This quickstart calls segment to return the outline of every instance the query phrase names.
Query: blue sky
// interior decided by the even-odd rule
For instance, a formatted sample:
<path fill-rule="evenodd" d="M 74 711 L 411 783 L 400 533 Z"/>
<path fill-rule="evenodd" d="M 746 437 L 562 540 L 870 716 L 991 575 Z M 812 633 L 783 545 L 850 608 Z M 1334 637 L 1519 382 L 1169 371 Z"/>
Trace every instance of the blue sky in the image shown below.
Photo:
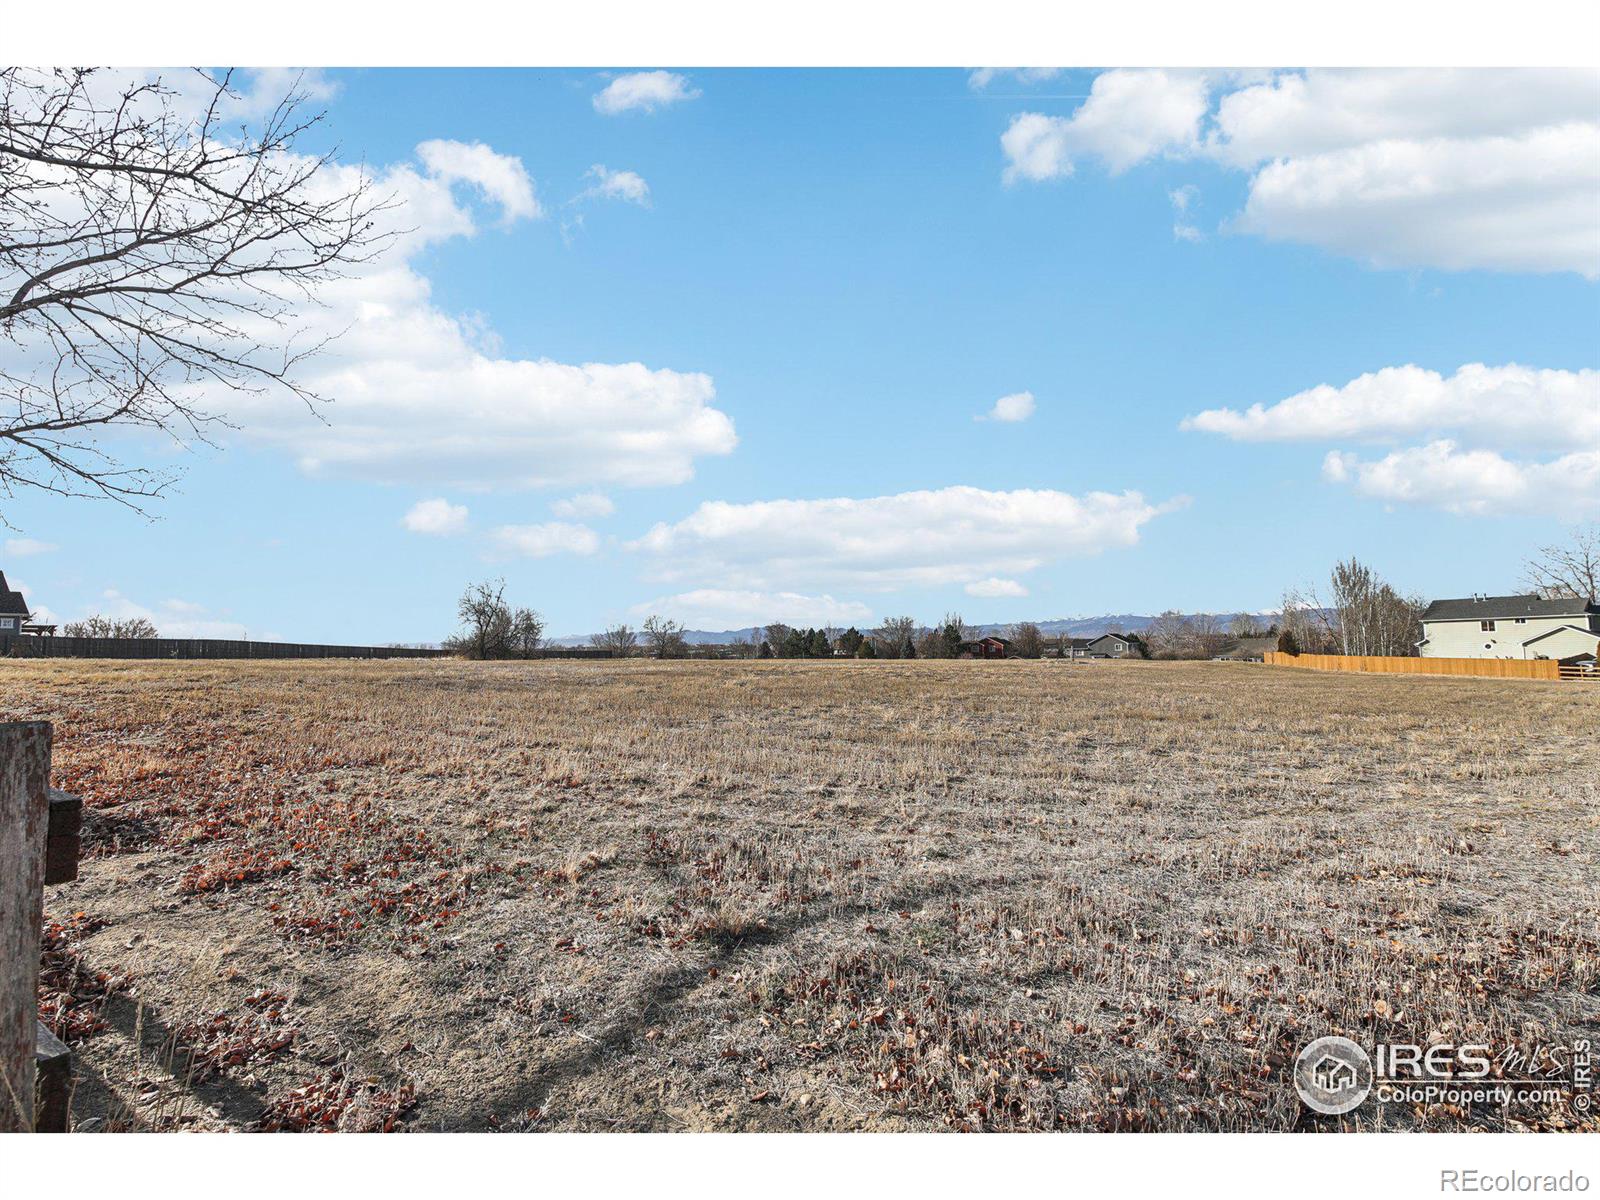
<path fill-rule="evenodd" d="M 433 641 L 449 633 L 462 585 L 496 575 L 564 635 L 659 611 L 707 629 L 771 620 L 865 624 L 895 612 L 996 621 L 1124 611 L 1263 609 L 1351 553 L 1424 596 L 1514 589 L 1526 553 L 1600 510 L 1600 177 L 1600 81 L 1581 72 L 1250 73 L 684 70 L 676 72 L 363 70 L 310 75 L 330 114 L 323 136 L 411 205 L 413 231 L 356 304 L 346 295 L 308 321 L 362 321 L 326 366 L 327 426 L 310 428 L 286 400 L 229 411 L 242 427 L 189 454 L 122 446 L 183 468 L 181 483 L 144 518 L 113 506 L 24 494 L 7 503 L 1 569 L 55 616 L 145 611 L 166 631 L 350 642 Z M 999 398 L 1027 393 L 1009 406 L 1022 420 L 987 419 Z"/>

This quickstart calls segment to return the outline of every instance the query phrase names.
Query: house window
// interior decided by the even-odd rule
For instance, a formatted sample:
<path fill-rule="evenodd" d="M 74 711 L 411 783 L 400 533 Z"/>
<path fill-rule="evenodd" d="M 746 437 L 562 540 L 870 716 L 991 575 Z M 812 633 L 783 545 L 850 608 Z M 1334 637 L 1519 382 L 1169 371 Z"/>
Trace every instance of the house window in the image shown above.
<path fill-rule="evenodd" d="M 1527 620 L 1526 618 L 1515 618 L 1515 624 L 1525 624 Z"/>
<path fill-rule="evenodd" d="M 1484 620 L 1479 623 L 1482 632 L 1495 632 L 1496 625 L 1494 620 Z"/>
<path fill-rule="evenodd" d="M 8 630 L 14 628 L 14 619 L 9 617 L 0 618 L 0 629 Z"/>

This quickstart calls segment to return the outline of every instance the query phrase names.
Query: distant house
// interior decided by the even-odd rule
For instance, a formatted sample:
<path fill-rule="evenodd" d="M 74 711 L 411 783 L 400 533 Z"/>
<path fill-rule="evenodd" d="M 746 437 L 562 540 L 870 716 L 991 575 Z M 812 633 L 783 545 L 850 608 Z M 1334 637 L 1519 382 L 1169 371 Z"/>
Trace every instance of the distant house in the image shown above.
<path fill-rule="evenodd" d="M 1090 640 L 1088 657 L 1114 659 L 1147 657 L 1146 645 L 1142 639 L 1136 635 L 1121 633 L 1108 633 Z"/>
<path fill-rule="evenodd" d="M 1277 649 L 1277 636 L 1231 638 L 1213 658 L 1217 660 L 1262 662 L 1265 653 Z"/>
<path fill-rule="evenodd" d="M 957 657 L 971 659 L 999 659 L 1011 656 L 1011 642 L 1007 639 L 991 635 L 972 640 L 962 641 L 959 645 Z"/>
<path fill-rule="evenodd" d="M 0 636 L 19 634 L 31 615 L 21 592 L 10 589 L 5 578 L 3 571 L 0 571 Z"/>
<path fill-rule="evenodd" d="M 1554 659 L 1566 662 L 1594 661 L 1600 654 L 1600 605 L 1591 600 L 1571 598 L 1545 599 L 1535 595 L 1490 596 L 1478 595 L 1466 598 L 1435 600 L 1421 615 L 1424 636 L 1417 646 L 1420 657 Z"/>
<path fill-rule="evenodd" d="M 1090 647 L 1097 639 L 1088 637 L 1069 637 L 1061 638 L 1061 646 L 1060 657 L 1073 659 L 1093 657 Z"/>

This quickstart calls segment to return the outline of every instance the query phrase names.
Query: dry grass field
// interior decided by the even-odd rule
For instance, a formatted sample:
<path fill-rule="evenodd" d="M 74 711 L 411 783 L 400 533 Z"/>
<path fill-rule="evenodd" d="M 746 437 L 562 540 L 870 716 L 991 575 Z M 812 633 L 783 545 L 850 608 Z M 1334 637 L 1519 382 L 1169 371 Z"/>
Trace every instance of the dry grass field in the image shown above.
<path fill-rule="evenodd" d="M 55 782 L 86 799 L 86 859 L 79 882 L 49 890 L 43 1008 L 81 1053 L 77 1117 L 99 1128 L 630 1130 L 1129 1130 L 1573 1128 L 1568 1111 L 1363 1108 L 1345 1118 L 1309 1118 L 1288 1081 L 1294 1055 L 1312 1036 L 1541 1044 L 1600 1033 L 1600 690 L 1534 682 L 1337 675 L 1238 664 L 457 662 L 133 663 L 0 662 L 0 715 L 56 721 Z"/>

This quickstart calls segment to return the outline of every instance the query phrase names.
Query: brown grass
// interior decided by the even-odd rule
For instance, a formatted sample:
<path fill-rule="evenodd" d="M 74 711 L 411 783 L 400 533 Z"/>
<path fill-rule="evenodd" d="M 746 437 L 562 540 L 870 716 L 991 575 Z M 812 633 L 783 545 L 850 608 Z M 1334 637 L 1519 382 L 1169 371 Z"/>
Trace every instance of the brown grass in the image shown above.
<path fill-rule="evenodd" d="M 83 878 L 46 896 L 58 921 L 51 1002 L 101 1090 L 153 1126 L 179 1090 L 187 1127 L 531 1129 L 1200 1129 L 1569 1127 L 1561 1111 L 1362 1110 L 1340 1121 L 1305 1117 L 1287 1080 L 1295 1053 L 1312 1036 L 1540 1044 L 1592 1034 L 1600 1012 L 1599 799 L 1594 742 L 1600 694 L 1555 683 L 1314 674 L 1240 664 L 878 663 L 105 663 L 28 661 L 0 663 L 0 713 L 56 721 L 55 781 L 87 800 Z M 166 1039 L 110 1019 L 128 1003 Z"/>

